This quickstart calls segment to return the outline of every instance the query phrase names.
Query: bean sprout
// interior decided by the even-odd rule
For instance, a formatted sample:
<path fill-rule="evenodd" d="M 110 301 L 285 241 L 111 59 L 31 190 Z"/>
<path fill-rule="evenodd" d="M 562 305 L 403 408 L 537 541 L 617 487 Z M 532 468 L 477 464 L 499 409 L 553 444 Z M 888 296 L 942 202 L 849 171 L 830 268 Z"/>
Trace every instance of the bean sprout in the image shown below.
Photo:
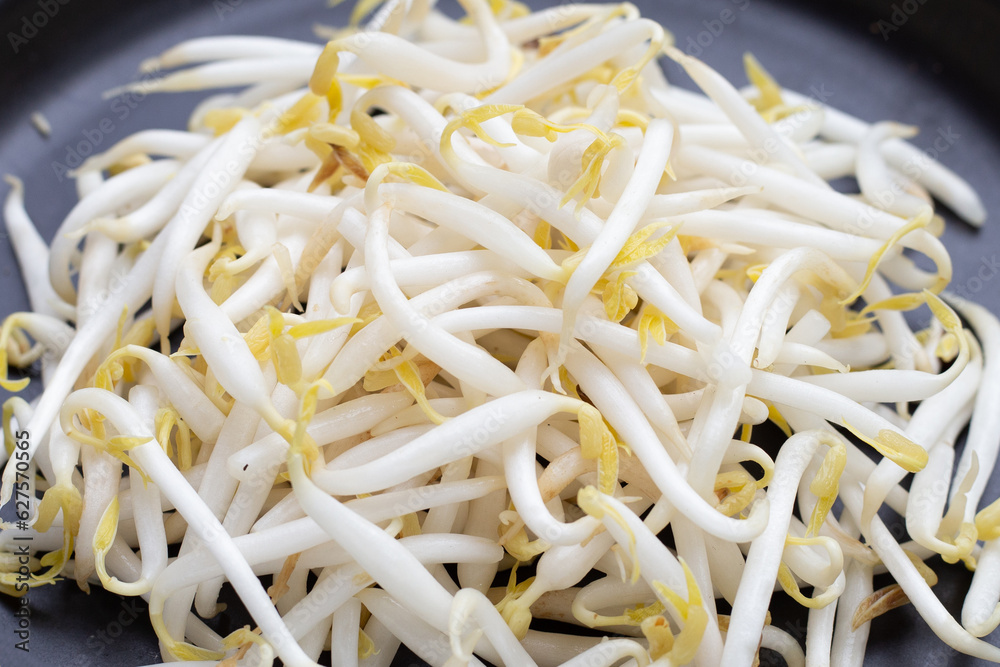
<path fill-rule="evenodd" d="M 977 226 L 987 214 L 968 183 L 906 142 L 917 129 L 892 122 L 867 123 L 781 87 L 749 54 L 745 90 L 673 46 L 671 34 L 627 4 L 567 5 L 534 13 L 514 0 L 460 0 L 468 21 L 448 19 L 431 0 L 390 0 L 364 29 L 359 20 L 383 3 L 359 1 L 350 29 L 318 31 L 332 38 L 325 46 L 270 37 L 208 37 L 189 40 L 141 64 L 166 75 L 108 93 L 239 89 L 201 103 L 183 130 L 146 130 L 124 139 L 76 169 L 79 199 L 47 245 L 24 208 L 22 183 L 12 176 L 3 216 L 28 288 L 31 312 L 9 314 L 0 329 L 0 385 L 11 395 L 29 383 L 18 371 L 38 362 L 45 390 L 32 402 L 13 396 L 4 403 L 1 503 L 25 507 L 0 535 L 0 590 L 15 597 L 61 578 L 147 600 L 164 661 L 211 665 L 316 665 L 325 648 L 335 665 L 388 665 L 402 643 L 430 665 L 754 665 L 768 648 L 790 665 L 862 664 L 871 619 L 910 602 L 941 640 L 964 653 L 1000 663 L 1000 649 L 980 639 L 1000 624 L 1000 502 L 983 496 L 999 452 L 1000 322 L 982 307 L 944 292 L 953 272 L 934 198 Z M 935 556 L 976 571 L 959 620 L 932 592 L 938 576 L 925 561 Z M 222 638 L 200 620 L 221 613 L 220 589 L 231 583 L 254 623 Z M 779 589 L 809 611 L 804 640 L 770 625 L 771 598 Z M 694 94 L 667 82 L 655 61 L 661 55 L 677 61 L 702 91 Z M 30 536 L 29 577 L 13 553 L 19 534 Z M 886 525 L 882 507 L 903 516 L 909 542 Z M 828 182 L 854 176 L 860 192 L 845 195 Z M 931 323 L 915 331 L 905 313 L 920 309 Z M 887 571 L 897 583 L 874 591 L 873 575 Z M 916 155 L 926 167 L 917 175 L 899 168 Z M 967 423 L 968 442 L 960 455 L 954 447 Z"/>

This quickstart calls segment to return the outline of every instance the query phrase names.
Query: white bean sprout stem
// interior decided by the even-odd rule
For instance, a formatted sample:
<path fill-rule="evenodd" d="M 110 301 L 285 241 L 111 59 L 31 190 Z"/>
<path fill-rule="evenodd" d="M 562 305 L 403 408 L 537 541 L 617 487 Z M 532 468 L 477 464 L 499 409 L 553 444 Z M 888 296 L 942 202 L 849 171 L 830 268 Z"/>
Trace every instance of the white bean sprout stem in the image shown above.
<path fill-rule="evenodd" d="M 4 388 L 1 504 L 19 508 L 0 534 L 0 591 L 15 597 L 61 578 L 146 600 L 165 664 L 249 665 L 388 665 L 402 644 L 430 665 L 751 666 L 765 647 L 791 665 L 862 664 L 871 619 L 910 602 L 938 637 L 957 651 L 1000 663 L 1000 649 L 981 639 L 1000 624 L 1000 501 L 983 496 L 1000 452 L 1000 322 L 984 308 L 945 292 L 953 272 L 934 198 L 977 227 L 987 214 L 968 183 L 906 142 L 916 128 L 885 121 L 870 124 L 781 87 L 751 55 L 745 59 L 749 86 L 741 89 L 673 46 L 671 33 L 627 4 L 572 4 L 537 12 L 514 0 L 459 0 L 468 20 L 449 19 L 431 0 L 360 1 L 348 29 L 321 29 L 326 45 L 263 37 L 207 37 L 190 40 L 142 63 L 142 71 L 169 73 L 109 93 L 242 89 L 201 103 L 181 130 L 142 130 L 77 168 L 79 199 L 47 245 L 24 208 L 22 183 L 12 175 L 3 218 L 28 288 L 31 312 L 9 314 L 0 328 L 0 386 Z M 976 572 L 959 619 L 934 595 L 935 569 L 960 563 Z M 223 610 L 218 595 L 230 583 L 254 622 L 222 638 L 203 623 Z M 808 609 L 808 632 L 797 638 L 770 624 L 776 590 Z M 693 94 L 665 80 L 656 59 L 674 58 L 702 91 Z M 16 396 L 29 382 L 16 371 L 39 363 L 44 390 L 30 403 Z M 31 535 L 30 577 L 20 576 L 13 539 Z M 886 506 L 905 519 L 906 537 L 885 524 Z M 828 181 L 855 176 L 859 192 L 837 192 Z M 898 168 L 917 154 L 926 168 L 911 177 Z M 874 591 L 873 576 L 885 572 L 897 582 Z"/>

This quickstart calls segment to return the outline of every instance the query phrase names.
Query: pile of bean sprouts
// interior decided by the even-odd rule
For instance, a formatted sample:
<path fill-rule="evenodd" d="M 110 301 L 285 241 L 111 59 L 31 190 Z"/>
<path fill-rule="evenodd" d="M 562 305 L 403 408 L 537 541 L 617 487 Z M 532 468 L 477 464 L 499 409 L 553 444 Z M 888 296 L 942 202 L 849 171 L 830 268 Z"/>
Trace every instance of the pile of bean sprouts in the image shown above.
<path fill-rule="evenodd" d="M 1000 663 L 1000 649 L 980 639 L 1000 623 L 1000 506 L 982 497 L 1000 447 L 1000 324 L 984 308 L 944 292 L 953 272 L 934 198 L 975 225 L 986 215 L 968 184 L 904 140 L 916 130 L 889 121 L 869 124 L 781 87 L 751 55 L 745 59 L 750 86 L 742 90 L 673 46 L 670 34 L 627 4 L 568 4 L 533 13 L 510 0 L 461 0 L 466 18 L 450 19 L 427 0 L 359 3 L 350 29 L 322 29 L 325 46 L 274 38 L 216 37 L 187 41 L 142 65 L 157 77 L 123 88 L 156 91 L 227 89 L 195 107 L 186 130 L 142 130 L 86 161 L 75 173 L 79 199 L 47 246 L 24 209 L 21 184 L 12 177 L 3 215 L 28 288 L 32 311 L 9 315 L 0 331 L 0 373 L 5 391 L 24 389 L 7 365 L 39 367 L 44 390 L 32 403 L 15 396 L 5 402 L 2 503 L 24 505 L 28 524 L 5 523 L 0 539 L 0 589 L 12 596 L 63 579 L 146 600 L 164 660 L 209 665 L 312 665 L 328 650 L 332 665 L 388 666 L 402 643 L 430 665 L 752 665 L 766 647 L 792 665 L 861 665 L 872 618 L 910 602 L 941 641 L 965 653 Z M 958 620 L 938 600 L 930 561 L 976 570 Z M 782 590 L 809 611 L 805 641 L 769 624 L 772 594 Z M 223 638 L 209 626 L 227 582 L 254 622 Z M 680 64 L 703 94 L 668 84 L 656 60 L 664 55 Z M 905 519 L 905 536 L 886 527 L 884 507 Z M 30 577 L 19 571 L 17 548 L 31 544 Z M 842 193 L 828 182 L 855 178 L 860 192 Z M 873 591 L 873 576 L 887 571 L 897 583 Z M 784 431 L 780 444 L 759 427 L 767 421 Z M 962 455 L 953 447 L 968 424 Z"/>

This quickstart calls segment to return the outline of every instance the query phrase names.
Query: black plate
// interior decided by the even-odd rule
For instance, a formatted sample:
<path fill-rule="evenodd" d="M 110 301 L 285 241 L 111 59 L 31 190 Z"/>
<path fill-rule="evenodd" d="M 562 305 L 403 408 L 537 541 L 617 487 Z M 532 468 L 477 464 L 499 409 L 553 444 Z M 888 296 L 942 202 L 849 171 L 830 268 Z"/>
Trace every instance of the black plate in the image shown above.
<path fill-rule="evenodd" d="M 894 119 L 924 128 L 914 143 L 929 151 L 941 131 L 958 138 L 939 158 L 973 183 L 993 216 L 1000 216 L 1000 191 L 994 184 L 1000 165 L 1000 126 L 996 113 L 1000 99 L 1000 9 L 986 0 L 842 0 L 838 2 L 794 3 L 775 0 L 648 0 L 636 3 L 645 15 L 658 19 L 675 33 L 679 47 L 701 57 L 733 81 L 743 81 L 741 54 L 751 49 L 784 85 L 805 92 L 821 90 L 830 95 L 830 104 L 869 120 Z M 344 24 L 347 8 L 326 9 L 321 0 L 154 0 L 127 4 L 104 0 L 0 0 L 0 170 L 21 176 L 27 185 L 27 207 L 45 234 L 51 235 L 75 200 L 73 184 L 61 174 L 80 151 L 101 150 L 130 133 L 149 127 L 182 127 L 185 115 L 201 94 L 106 100 L 99 93 L 134 78 L 140 61 L 188 37 L 227 33 L 264 34 L 310 39 L 313 22 Z M 6 598 L 0 605 L 0 666 L 9 667 L 43 665 L 104 665 L 129 667 L 159 662 L 156 640 L 146 621 L 145 605 L 97 591 L 86 597 L 71 582 L 30 592 L 30 654 L 15 650 L 15 606 Z M 874 621 L 866 665 L 980 665 L 938 641 L 910 607 Z M 993 219 L 979 232 L 959 223 L 950 224 L 944 240 L 955 258 L 954 287 L 1000 314 L 1000 290 L 985 277 L 1000 251 L 1000 230 Z M 27 303 L 9 243 L 0 242 L 0 313 L 26 309 Z M 941 582 L 935 590 L 956 615 L 971 574 L 935 561 Z M 775 622 L 802 639 L 805 625 L 793 605 L 781 603 Z M 29 125 L 29 113 L 42 110 L 53 126 L 53 135 L 45 140 Z M 1000 493 L 1000 477 L 995 476 L 985 496 L 989 500 Z M 684 84 L 676 67 L 667 66 L 668 75 Z M 222 619 L 222 624 L 239 624 L 239 619 Z M 396 664 L 414 664 L 407 655 Z M 996 632 L 988 640 L 1000 643 Z"/>

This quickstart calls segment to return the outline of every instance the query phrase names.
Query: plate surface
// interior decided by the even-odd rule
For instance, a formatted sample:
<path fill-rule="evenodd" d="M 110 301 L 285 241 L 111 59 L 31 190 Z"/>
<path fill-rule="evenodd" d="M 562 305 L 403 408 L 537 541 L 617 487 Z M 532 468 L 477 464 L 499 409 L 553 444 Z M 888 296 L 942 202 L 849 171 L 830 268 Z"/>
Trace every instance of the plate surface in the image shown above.
<path fill-rule="evenodd" d="M 741 55 L 749 49 L 785 86 L 816 96 L 867 120 L 892 119 L 922 127 L 914 142 L 966 177 L 980 193 L 993 218 L 999 218 L 1000 124 L 994 111 L 1000 96 L 1000 76 L 996 72 L 1000 10 L 986 1 L 941 2 L 914 0 L 895 2 L 848 0 L 838 3 L 796 3 L 773 0 L 648 0 L 636 3 L 644 14 L 668 26 L 682 49 L 707 61 L 734 82 L 743 82 Z M 313 23 L 344 24 L 348 8 L 327 9 L 318 0 L 157 0 L 124 4 L 103 0 L 0 0 L 0 169 L 25 179 L 27 208 L 44 233 L 50 236 L 75 201 L 73 182 L 64 175 L 84 153 L 102 150 L 137 130 L 154 127 L 182 127 L 188 111 L 203 94 L 102 99 L 101 92 L 135 78 L 139 61 L 189 37 L 217 34 L 267 34 L 311 40 Z M 70 582 L 30 592 L 30 654 L 14 650 L 15 604 L 5 597 L 0 603 L 0 666 L 97 665 L 132 667 L 161 661 L 143 603 L 97 591 L 86 597 Z M 938 641 L 910 606 L 874 621 L 866 665 L 967 666 L 986 664 L 959 654 Z M 993 282 L 1000 257 L 1000 226 L 992 219 L 978 232 L 951 219 L 944 239 L 955 260 L 954 289 L 1000 313 L 1000 283 Z M 27 308 L 27 302 L 8 240 L 0 238 L 0 315 Z M 971 574 L 933 560 L 942 582 L 935 588 L 951 612 L 957 614 Z M 790 603 L 779 603 L 775 623 L 802 639 L 806 617 Z M 41 111 L 53 125 L 52 136 L 43 139 L 28 122 L 33 111 Z M 1000 494 L 1000 475 L 995 475 L 984 497 L 990 500 Z M 667 66 L 668 78 L 688 87 L 686 79 L 673 64 Z M 242 624 L 242 619 L 222 618 L 221 632 Z M 396 665 L 421 664 L 400 654 Z M 987 639 L 1000 645 L 1000 632 Z"/>

